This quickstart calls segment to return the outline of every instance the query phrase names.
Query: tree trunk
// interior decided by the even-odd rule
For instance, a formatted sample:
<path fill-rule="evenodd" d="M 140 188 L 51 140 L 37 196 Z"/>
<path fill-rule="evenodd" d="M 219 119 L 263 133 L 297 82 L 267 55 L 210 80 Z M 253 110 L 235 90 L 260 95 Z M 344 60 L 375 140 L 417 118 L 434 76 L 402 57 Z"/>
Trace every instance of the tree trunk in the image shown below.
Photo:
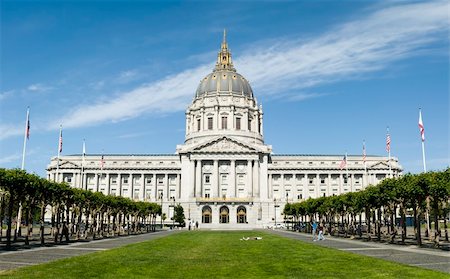
<path fill-rule="evenodd" d="M 447 226 L 447 219 L 445 215 L 444 217 L 444 223 L 445 237 L 445 241 L 447 241 L 448 243 L 449 240 Z"/>
<path fill-rule="evenodd" d="M 60 205 L 57 205 L 56 208 L 56 217 L 55 215 L 56 220 L 54 236 L 54 243 L 58 243 L 59 231 L 59 227 L 61 219 L 60 212 Z"/>
<path fill-rule="evenodd" d="M 381 239 L 381 229 L 382 221 L 381 208 L 378 208 L 377 211 L 377 225 L 378 223 L 377 230 L 377 240 L 380 241 Z"/>
<path fill-rule="evenodd" d="M 45 235 L 44 231 L 45 225 L 44 221 L 45 215 L 45 210 L 46 206 L 45 202 L 41 202 L 40 222 L 40 241 L 41 245 L 44 245 L 45 243 Z"/>
<path fill-rule="evenodd" d="M 25 210 L 25 222 L 26 230 L 25 241 L 25 245 L 29 245 L 29 231 L 30 233 L 29 226 L 30 212 L 30 206 L 32 205 L 27 205 L 26 209 Z"/>
<path fill-rule="evenodd" d="M 3 235 L 3 226 L 4 214 L 5 198 L 3 194 L 0 199 L 0 242 L 2 241 Z"/>
<path fill-rule="evenodd" d="M 434 242 L 439 248 L 440 242 L 440 235 L 441 235 L 439 227 L 439 218 L 438 212 L 439 214 L 438 205 L 436 202 L 434 208 Z"/>
<path fill-rule="evenodd" d="M 366 209 L 366 216 L 367 228 L 367 232 L 368 238 L 370 241 L 371 237 L 371 211 L 370 209 Z"/>
<path fill-rule="evenodd" d="M 417 208 L 417 207 L 415 204 L 413 208 L 414 214 L 414 219 L 416 230 L 416 235 L 417 245 L 420 246 L 422 245 L 421 237 L 420 222 L 418 215 Z"/>
<path fill-rule="evenodd" d="M 8 219 L 7 223 L 6 240 L 6 246 L 8 250 L 11 246 L 11 238 L 12 220 L 12 216 L 14 200 L 12 196 L 12 194 L 10 194 L 7 212 L 6 215 L 6 216 Z"/>

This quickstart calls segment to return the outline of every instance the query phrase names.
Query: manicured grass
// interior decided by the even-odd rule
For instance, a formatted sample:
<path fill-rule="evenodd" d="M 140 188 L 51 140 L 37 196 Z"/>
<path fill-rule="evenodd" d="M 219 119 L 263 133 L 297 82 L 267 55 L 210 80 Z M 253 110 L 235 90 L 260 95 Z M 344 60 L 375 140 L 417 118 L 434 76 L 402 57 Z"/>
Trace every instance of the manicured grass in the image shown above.
<path fill-rule="evenodd" d="M 449 278 L 448 274 L 403 265 L 322 247 L 258 231 L 250 232 L 189 231 L 179 233 L 166 237 L 151 241 L 130 245 L 120 248 L 24 268 L 2 274 L 9 278 L 195 278 L 434 278 Z M 263 240 L 240 241 L 243 236 L 262 236 Z"/>

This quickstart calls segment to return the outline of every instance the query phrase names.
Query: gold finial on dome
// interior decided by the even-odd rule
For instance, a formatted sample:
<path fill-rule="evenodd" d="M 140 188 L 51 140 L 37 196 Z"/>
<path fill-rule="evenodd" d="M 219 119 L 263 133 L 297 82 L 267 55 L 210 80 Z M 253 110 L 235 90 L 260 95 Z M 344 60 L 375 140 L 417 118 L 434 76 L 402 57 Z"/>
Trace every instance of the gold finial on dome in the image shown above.
<path fill-rule="evenodd" d="M 223 40 L 221 46 L 221 50 L 218 54 L 218 59 L 216 65 L 216 70 L 228 70 L 235 71 L 232 61 L 230 52 L 228 49 L 228 45 L 226 39 L 226 29 L 224 29 L 223 36 Z"/>

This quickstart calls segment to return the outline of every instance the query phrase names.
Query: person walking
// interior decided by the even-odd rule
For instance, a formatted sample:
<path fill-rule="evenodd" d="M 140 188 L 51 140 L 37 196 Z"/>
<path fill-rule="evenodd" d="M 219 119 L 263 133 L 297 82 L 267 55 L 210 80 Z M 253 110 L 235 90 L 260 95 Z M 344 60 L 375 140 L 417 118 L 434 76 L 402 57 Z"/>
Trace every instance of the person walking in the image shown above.
<path fill-rule="evenodd" d="M 316 240 L 325 240 L 324 235 L 323 237 L 323 232 L 324 228 L 321 222 L 318 227 L 318 239 Z"/>
<path fill-rule="evenodd" d="M 317 224 L 314 220 L 312 224 L 312 229 L 313 241 L 314 241 L 318 240 L 316 238 Z"/>

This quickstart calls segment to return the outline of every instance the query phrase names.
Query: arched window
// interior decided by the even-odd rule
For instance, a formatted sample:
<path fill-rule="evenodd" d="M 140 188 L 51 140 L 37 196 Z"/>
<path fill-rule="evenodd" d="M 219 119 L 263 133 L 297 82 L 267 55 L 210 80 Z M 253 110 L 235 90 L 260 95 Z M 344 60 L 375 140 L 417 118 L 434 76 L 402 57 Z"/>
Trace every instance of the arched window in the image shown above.
<path fill-rule="evenodd" d="M 243 206 L 239 206 L 237 209 L 237 223 L 245 223 L 247 222 L 246 217 L 246 208 Z"/>
<path fill-rule="evenodd" d="M 208 206 L 204 206 L 202 209 L 202 223 L 211 223 L 212 221 L 212 211 L 210 207 Z"/>
<path fill-rule="evenodd" d="M 224 206 L 222 206 L 219 211 L 220 217 L 219 219 L 220 223 L 229 223 L 229 211 L 228 207 Z"/>

